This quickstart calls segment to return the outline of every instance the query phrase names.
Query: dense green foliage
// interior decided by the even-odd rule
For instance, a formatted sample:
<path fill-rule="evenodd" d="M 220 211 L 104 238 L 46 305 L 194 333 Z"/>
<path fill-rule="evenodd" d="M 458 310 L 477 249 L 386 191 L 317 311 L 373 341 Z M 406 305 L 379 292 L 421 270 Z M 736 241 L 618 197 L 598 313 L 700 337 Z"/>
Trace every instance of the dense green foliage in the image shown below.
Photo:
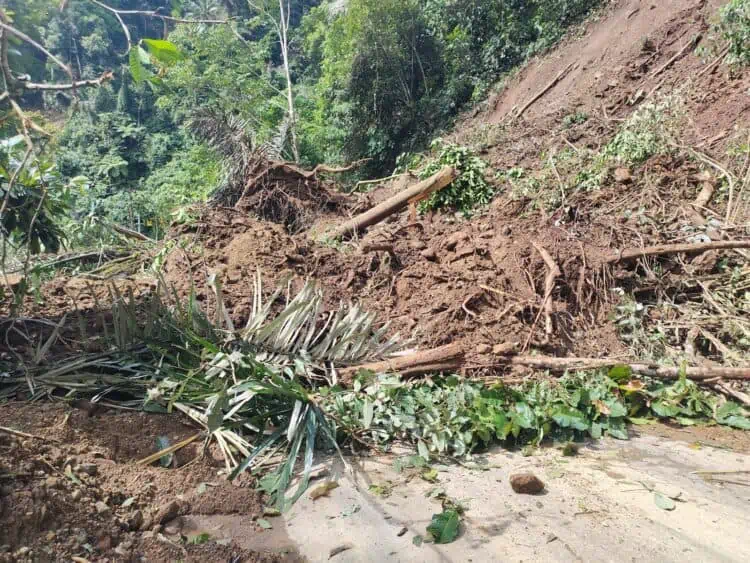
<path fill-rule="evenodd" d="M 497 442 L 515 445 L 538 444 L 547 438 L 563 441 L 589 436 L 597 439 L 605 435 L 621 439 L 628 439 L 627 423 L 644 424 L 650 419 L 670 418 L 684 425 L 715 423 L 750 430 L 746 411 L 737 403 L 725 402 L 685 378 L 672 382 L 632 380 L 628 369 L 623 365 L 607 373 L 571 374 L 556 381 L 535 381 L 520 387 L 498 386 L 491 388 L 455 377 L 409 384 L 396 377 L 384 376 L 355 384 L 353 390 L 333 392 L 325 410 L 337 421 L 339 430 L 347 434 L 355 433 L 380 445 L 386 445 L 396 438 L 416 442 L 419 452 L 425 459 L 440 455 L 463 456 Z"/>
<path fill-rule="evenodd" d="M 459 177 L 447 187 L 434 194 L 422 204 L 422 210 L 431 210 L 443 208 L 449 208 L 459 210 L 465 215 L 470 215 L 475 208 L 488 204 L 494 194 L 494 187 L 486 181 L 485 175 L 486 163 L 468 148 L 438 139 L 432 143 L 431 148 L 437 153 L 435 158 L 431 159 L 419 172 L 419 177 L 425 179 L 433 175 L 444 166 L 451 166 L 459 172 Z"/>
<path fill-rule="evenodd" d="M 720 29 L 725 39 L 729 41 L 729 51 L 731 56 L 735 62 L 744 65 L 750 64 L 750 0 L 732 0 L 720 10 Z"/>
<path fill-rule="evenodd" d="M 222 160 L 227 158 L 204 145 L 205 133 L 190 128 L 194 115 L 211 111 L 218 121 L 231 121 L 244 127 L 243 137 L 278 159 L 298 155 L 304 165 L 369 158 L 364 174 L 391 170 L 400 154 L 422 149 L 465 105 L 486 95 L 491 85 L 530 55 L 547 48 L 602 0 L 349 0 L 345 3 L 314 0 L 290 0 L 286 50 L 279 39 L 279 3 L 207 0 L 112 0 L 103 3 L 121 10 L 156 10 L 183 18 L 228 19 L 226 24 L 166 24 L 157 18 L 123 14 L 131 42 L 114 14 L 87 0 L 70 0 L 63 11 L 55 0 L 1 0 L 13 23 L 69 65 L 77 77 L 91 80 L 112 69 L 115 77 L 105 87 L 77 91 L 82 100 L 77 103 L 69 90 L 27 94 L 26 106 L 68 120 L 55 145 L 54 158 L 63 181 L 85 176 L 84 188 L 71 193 L 72 218 L 102 217 L 159 238 L 164 232 L 174 207 L 203 199 L 224 181 Z M 477 160 L 446 147 L 438 160 L 455 157 L 478 173 L 465 175 L 460 186 L 427 207 L 448 205 L 464 211 L 491 198 L 491 191 L 482 182 Z M 10 67 L 38 82 L 65 82 L 65 73 L 25 43 L 12 40 Z M 288 87 L 295 111 L 289 112 Z M 284 54 L 289 62 L 288 82 Z"/>

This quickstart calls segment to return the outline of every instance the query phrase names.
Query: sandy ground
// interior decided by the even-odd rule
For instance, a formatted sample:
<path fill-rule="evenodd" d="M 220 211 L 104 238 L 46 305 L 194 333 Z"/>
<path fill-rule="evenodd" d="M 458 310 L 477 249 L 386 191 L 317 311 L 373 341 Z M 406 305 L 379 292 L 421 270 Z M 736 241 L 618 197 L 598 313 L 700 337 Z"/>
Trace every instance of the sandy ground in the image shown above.
<path fill-rule="evenodd" d="M 360 562 L 365 561 L 663 561 L 750 561 L 750 545 L 745 538 L 750 525 L 750 455 L 727 449 L 670 440 L 657 436 L 644 435 L 626 442 L 608 439 L 582 447 L 577 457 L 564 457 L 557 448 L 542 449 L 529 457 L 499 449 L 486 457 L 490 470 L 481 471 L 453 465 L 441 469 L 438 483 L 430 484 L 414 476 L 411 480 L 393 470 L 392 457 L 371 457 L 356 468 L 357 484 L 334 462 L 326 479 L 338 477 L 339 487 L 315 502 L 306 495 L 283 518 L 270 518 L 273 529 L 248 535 L 248 545 L 243 545 L 244 528 L 252 525 L 232 516 L 186 519 L 184 524 L 190 532 L 205 531 L 216 537 L 227 536 L 246 549 L 298 552 L 310 561 Z M 414 536 L 423 536 L 432 514 L 440 512 L 440 503 L 425 496 L 436 485 L 467 507 L 459 540 L 447 545 L 414 544 Z M 518 495 L 511 490 L 508 476 L 519 471 L 532 471 L 546 483 L 546 491 L 539 495 Z M 674 511 L 667 511 L 657 507 L 652 489 L 679 498 Z M 694 471 L 736 471 L 746 472 L 712 477 L 743 483 L 709 482 Z M 386 499 L 368 492 L 369 485 L 389 482 L 393 484 L 392 493 Z"/>

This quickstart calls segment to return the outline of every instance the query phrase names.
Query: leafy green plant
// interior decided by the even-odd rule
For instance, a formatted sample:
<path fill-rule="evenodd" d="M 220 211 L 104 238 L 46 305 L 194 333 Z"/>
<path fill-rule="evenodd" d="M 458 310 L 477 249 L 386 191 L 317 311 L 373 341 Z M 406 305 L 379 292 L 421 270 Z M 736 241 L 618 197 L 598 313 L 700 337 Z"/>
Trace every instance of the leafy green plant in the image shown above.
<path fill-rule="evenodd" d="M 582 124 L 588 121 L 589 117 L 587 113 L 580 111 L 576 111 L 576 112 L 566 115 L 563 120 L 563 127 L 568 129 L 576 125 Z"/>
<path fill-rule="evenodd" d="M 647 102 L 640 106 L 623 125 L 613 139 L 604 149 L 602 153 L 605 157 L 614 159 L 618 162 L 626 164 L 638 164 L 655 155 L 669 153 L 672 149 L 670 143 L 674 137 L 676 130 L 684 115 L 684 102 L 679 96 L 671 95 L 658 100 Z"/>
<path fill-rule="evenodd" d="M 21 135 L 0 142 L 0 203 L 8 199 L 0 219 L 1 235 L 9 237 L 11 243 L 16 243 L 22 246 L 32 254 L 37 254 L 44 250 L 48 252 L 57 252 L 67 238 L 60 225 L 61 220 L 69 213 L 71 201 L 70 185 L 66 185 L 54 164 L 42 155 L 37 155 L 22 167 L 25 148 Z M 7 247 L 4 243 L 3 259 Z"/>
<path fill-rule="evenodd" d="M 719 13 L 720 20 L 719 25 L 719 29 L 722 35 L 729 43 L 729 51 L 732 61 L 741 65 L 745 65 L 750 64 L 750 0 L 732 0 L 722 8 Z"/>
<path fill-rule="evenodd" d="M 444 509 L 441 513 L 433 515 L 431 523 L 427 527 L 427 532 L 433 537 L 435 544 L 444 544 L 453 542 L 458 537 L 460 528 L 460 517 L 458 512 L 454 509 Z"/>
<path fill-rule="evenodd" d="M 432 150 L 438 154 L 419 171 L 419 177 L 423 179 L 430 177 L 446 165 L 454 167 L 459 173 L 459 177 L 447 187 L 434 194 L 420 206 L 421 211 L 448 208 L 456 209 L 469 217 L 476 208 L 489 204 L 496 190 L 485 178 L 486 163 L 466 147 L 436 139 L 431 145 Z"/>
<path fill-rule="evenodd" d="M 353 390 L 332 391 L 323 408 L 329 414 L 342 438 L 356 433 L 359 438 L 385 447 L 395 439 L 417 444 L 421 457 L 446 456 L 464 457 L 495 442 L 511 445 L 538 444 L 547 437 L 566 442 L 586 435 L 597 438 L 606 434 L 621 439 L 628 439 L 627 422 L 647 419 L 672 418 L 683 424 L 716 423 L 742 428 L 750 424 L 749 413 L 740 406 L 701 389 L 693 382 L 684 378 L 676 382 L 669 382 L 632 379 L 629 370 L 625 367 L 605 373 L 570 374 L 557 381 L 539 381 L 516 387 L 495 386 L 490 388 L 452 376 L 414 384 L 403 383 L 397 376 L 380 376 L 374 381 L 356 386 Z M 372 410 L 370 425 L 362 426 L 362 414 L 365 409 Z"/>

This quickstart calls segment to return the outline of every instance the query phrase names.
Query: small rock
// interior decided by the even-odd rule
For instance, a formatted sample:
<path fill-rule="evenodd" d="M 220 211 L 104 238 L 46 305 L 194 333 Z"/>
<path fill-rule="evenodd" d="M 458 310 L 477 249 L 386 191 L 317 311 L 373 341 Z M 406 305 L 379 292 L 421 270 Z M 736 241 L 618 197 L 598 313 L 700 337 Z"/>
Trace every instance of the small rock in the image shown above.
<path fill-rule="evenodd" d="M 102 516 L 109 516 L 111 513 L 111 508 L 105 503 L 101 501 L 97 501 L 94 505 L 97 513 Z"/>
<path fill-rule="evenodd" d="M 447 250 L 454 250 L 459 243 L 468 238 L 467 234 L 463 232 L 457 232 L 450 236 L 446 241 L 445 246 Z"/>
<path fill-rule="evenodd" d="M 150 516 L 148 516 L 144 518 L 143 519 L 140 526 L 139 525 L 139 530 L 144 531 L 149 530 L 152 528 L 153 524 L 153 518 Z"/>
<path fill-rule="evenodd" d="M 617 168 L 614 173 L 614 176 L 617 183 L 624 184 L 628 184 L 632 182 L 632 176 L 630 171 L 626 168 Z"/>
<path fill-rule="evenodd" d="M 111 549 L 112 545 L 112 538 L 108 535 L 103 535 L 98 539 L 97 543 L 97 547 L 100 551 L 105 552 Z"/>
<path fill-rule="evenodd" d="M 46 540 L 50 542 L 54 540 L 56 537 L 56 533 L 53 531 L 48 531 L 46 535 Z"/>
<path fill-rule="evenodd" d="M 491 350 L 492 349 L 489 345 L 485 344 L 478 344 L 476 348 L 476 352 L 479 354 L 488 354 Z"/>
<path fill-rule="evenodd" d="M 503 236 L 507 236 L 511 234 L 512 230 L 510 226 L 509 225 L 505 225 L 501 230 L 501 233 Z"/>
<path fill-rule="evenodd" d="M 71 498 L 73 501 L 77 501 L 81 500 L 82 496 L 82 493 L 80 489 L 75 489 L 71 494 Z"/>
<path fill-rule="evenodd" d="M 45 484 L 48 489 L 56 489 L 60 488 L 60 480 L 54 476 L 50 476 L 45 480 Z"/>
<path fill-rule="evenodd" d="M 163 531 L 164 534 L 171 536 L 177 535 L 181 533 L 183 525 L 182 518 L 177 517 L 164 526 Z"/>
<path fill-rule="evenodd" d="M 427 248 L 427 244 L 420 240 L 415 240 L 410 243 L 410 247 L 413 249 L 418 250 L 423 250 Z"/>
<path fill-rule="evenodd" d="M 144 522 L 143 514 L 140 510 L 136 510 L 131 517 L 129 521 L 129 528 L 132 530 L 139 530 Z"/>
<path fill-rule="evenodd" d="M 437 261 L 437 255 L 434 249 L 430 248 L 427 248 L 421 252 L 421 256 L 427 260 L 432 261 Z"/>
<path fill-rule="evenodd" d="M 98 467 L 96 464 L 89 463 L 83 464 L 79 466 L 79 471 L 84 473 L 90 476 L 96 476 L 98 473 Z"/>
<path fill-rule="evenodd" d="M 157 512 L 154 518 L 154 523 L 158 525 L 161 524 L 165 524 L 170 521 L 177 517 L 180 508 L 179 504 L 175 501 L 171 501 L 160 508 Z"/>
<path fill-rule="evenodd" d="M 545 486 L 541 480 L 532 473 L 518 473 L 520 474 L 515 474 L 510 477 L 510 483 L 512 488 L 516 493 L 523 494 L 537 494 L 544 490 Z"/>
<path fill-rule="evenodd" d="M 507 355 L 514 351 L 518 348 L 518 344 L 515 342 L 506 342 L 498 344 L 493 347 L 492 352 L 495 355 Z"/>
<path fill-rule="evenodd" d="M 31 552 L 31 548 L 27 547 L 28 546 L 24 546 L 15 551 L 15 555 L 19 557 L 25 556 Z"/>

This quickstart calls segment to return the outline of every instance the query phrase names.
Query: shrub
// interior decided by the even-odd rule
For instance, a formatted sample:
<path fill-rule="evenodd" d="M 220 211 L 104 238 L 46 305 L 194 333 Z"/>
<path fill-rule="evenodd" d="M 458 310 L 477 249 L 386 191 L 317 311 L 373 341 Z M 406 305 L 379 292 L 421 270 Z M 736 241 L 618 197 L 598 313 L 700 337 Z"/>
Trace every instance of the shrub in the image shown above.
<path fill-rule="evenodd" d="M 683 100 L 676 96 L 670 96 L 657 101 L 645 103 L 635 111 L 603 151 L 604 156 L 615 159 L 619 162 L 626 164 L 638 164 L 657 154 L 664 154 L 670 151 L 670 142 L 683 114 Z"/>
<path fill-rule="evenodd" d="M 451 208 L 459 210 L 465 215 L 470 215 L 475 208 L 489 203 L 494 195 L 494 187 L 488 183 L 485 177 L 486 163 L 467 147 L 437 139 L 430 144 L 432 149 L 437 152 L 436 158 L 430 160 L 419 172 L 419 177 L 425 179 L 434 174 L 441 168 L 445 166 L 453 166 L 459 173 L 459 177 L 449 186 L 432 195 L 421 207 L 421 211 L 445 208 Z"/>
<path fill-rule="evenodd" d="M 743 65 L 750 64 L 750 0 L 731 0 L 720 12 L 720 22 L 719 27 L 723 36 L 729 43 L 729 53 L 734 62 Z"/>

